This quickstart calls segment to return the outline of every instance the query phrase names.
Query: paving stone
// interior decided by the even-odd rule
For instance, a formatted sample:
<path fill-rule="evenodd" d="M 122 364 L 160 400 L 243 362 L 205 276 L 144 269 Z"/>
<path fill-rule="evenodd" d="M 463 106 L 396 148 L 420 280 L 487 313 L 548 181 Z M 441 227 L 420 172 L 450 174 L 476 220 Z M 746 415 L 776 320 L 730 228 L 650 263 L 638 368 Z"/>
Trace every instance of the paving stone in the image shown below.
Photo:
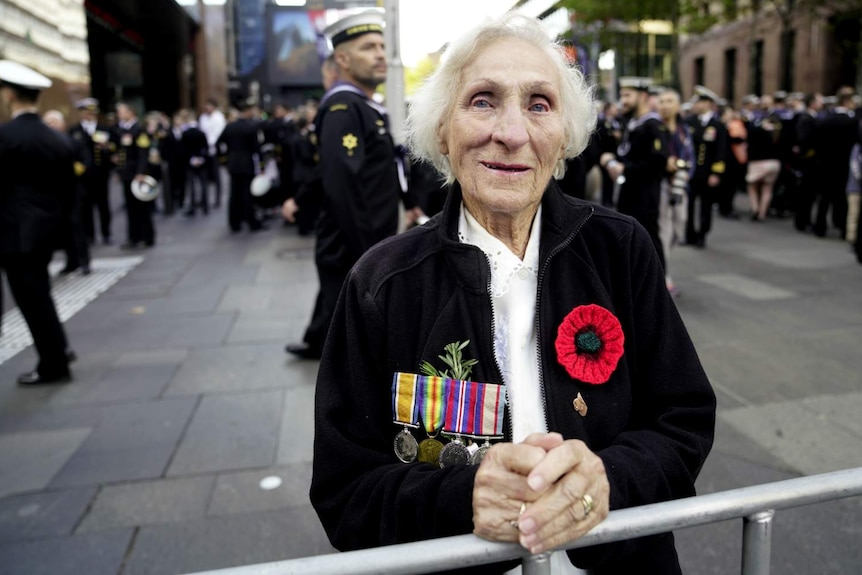
<path fill-rule="evenodd" d="M 171 464 L 168 474 L 172 476 L 187 474 L 270 466 L 274 460 L 278 430 L 284 398 L 282 391 L 266 391 L 239 395 L 208 396 L 203 398 Z"/>
<path fill-rule="evenodd" d="M 200 522 L 142 527 L 138 534 L 134 548 L 125 565 L 123 575 L 162 575 L 166 573 L 185 573 L 316 555 L 333 552 L 314 512 L 308 507 L 293 507 L 270 512 L 210 518 Z"/>
<path fill-rule="evenodd" d="M 163 475 L 175 449 L 173 445 L 164 444 L 144 447 L 98 450 L 94 451 L 80 451 L 72 457 L 54 478 L 50 485 L 51 488 L 64 488 L 127 481 L 158 478 Z"/>
<path fill-rule="evenodd" d="M 11 494 L 37 490 L 45 488 L 51 480 L 87 438 L 91 432 L 91 428 L 78 428 L 59 431 L 37 431 L 13 433 L 0 435 L 0 497 Z"/>
<path fill-rule="evenodd" d="M 37 493 L 7 497 L 0 500 L 0 544 L 10 542 L 52 536 L 70 535 L 96 494 L 96 488 L 79 489 Z"/>
<path fill-rule="evenodd" d="M 120 354 L 115 363 L 116 367 L 133 366 L 170 365 L 178 365 L 184 362 L 188 356 L 189 350 L 185 348 L 177 347 L 162 349 L 156 349 L 137 351 L 131 351 Z"/>
<path fill-rule="evenodd" d="M 313 460 L 313 442 L 309 439 L 314 437 L 314 398 L 315 386 L 312 384 L 286 389 L 279 438 L 277 458 L 278 464 L 309 463 Z"/>
<path fill-rule="evenodd" d="M 227 338 L 229 344 L 261 342 L 280 342 L 283 346 L 285 342 L 300 340 L 305 330 L 305 324 L 303 318 L 291 317 L 281 317 L 280 314 L 275 314 L 271 311 L 265 312 L 243 312 L 239 314 Z"/>
<path fill-rule="evenodd" d="M 0 575 L 54 575 L 61 574 L 116 575 L 119 571 L 133 534 L 133 529 L 122 529 L 97 533 L 13 543 L 0 545 Z"/>
<path fill-rule="evenodd" d="M 770 285 L 764 282 L 737 274 L 711 274 L 700 276 L 698 279 L 702 282 L 717 286 L 733 293 L 753 300 L 760 301 L 791 298 L 796 296 L 796 294 L 788 290 L 775 286 Z"/>
<path fill-rule="evenodd" d="M 77 379 L 74 385 L 66 386 L 51 398 L 50 405 L 59 405 L 79 403 L 106 403 L 154 399 L 158 397 L 171 379 L 177 369 L 177 365 L 122 366 L 110 370 L 95 383 L 86 383 Z"/>
<path fill-rule="evenodd" d="M 283 343 L 273 344 L 235 345 L 213 348 L 193 349 L 165 392 L 166 396 L 244 391 L 290 387 L 316 381 L 318 363 L 311 361 L 299 361 L 287 357 Z"/>
<path fill-rule="evenodd" d="M 100 411 L 101 418 L 97 427 L 75 455 L 66 464 L 53 480 L 52 486 L 60 487 L 161 477 L 164 472 L 195 406 L 196 398 L 176 398 L 157 401 L 107 406 Z"/>
<path fill-rule="evenodd" d="M 117 527 L 136 526 L 196 520 L 204 517 L 215 479 L 214 475 L 140 482 L 102 487 L 90 511 L 78 529 L 78 533 L 103 530 Z"/>
<path fill-rule="evenodd" d="M 311 483 L 312 467 L 310 463 L 299 463 L 285 466 L 253 471 L 222 474 L 218 476 L 208 511 L 208 515 L 231 515 L 300 506 L 310 506 L 309 493 Z M 272 489 L 261 488 L 261 480 L 277 476 L 282 482 L 279 487 Z"/>
<path fill-rule="evenodd" d="M 274 294 L 279 291 L 283 292 L 283 286 L 270 286 L 245 285 L 241 286 L 231 286 L 227 287 L 218 306 L 218 311 L 222 312 L 229 311 L 246 311 L 265 310 Z"/>
<path fill-rule="evenodd" d="M 177 345 L 190 347 L 216 345 L 224 342 L 235 320 L 235 316 L 232 313 L 208 316 L 183 318 L 176 321 L 166 343 L 170 345 Z"/>
<path fill-rule="evenodd" d="M 725 411 L 719 415 L 738 430 L 796 470 L 806 475 L 862 466 L 862 452 L 858 424 L 843 424 L 833 418 L 836 413 L 859 413 L 862 408 L 862 394 L 835 396 L 831 398 L 821 397 L 814 400 L 801 400 L 741 408 Z"/>

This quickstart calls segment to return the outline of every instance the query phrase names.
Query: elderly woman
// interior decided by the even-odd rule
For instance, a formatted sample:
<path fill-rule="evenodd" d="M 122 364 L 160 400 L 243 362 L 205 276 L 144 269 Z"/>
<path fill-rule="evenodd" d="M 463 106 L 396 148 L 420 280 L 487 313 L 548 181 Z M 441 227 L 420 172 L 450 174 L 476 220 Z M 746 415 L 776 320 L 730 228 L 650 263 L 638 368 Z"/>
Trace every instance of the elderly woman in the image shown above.
<path fill-rule="evenodd" d="M 413 101 L 409 126 L 410 149 L 441 172 L 452 188 L 442 213 L 424 225 L 375 246 L 355 265 L 344 286 L 322 358 L 317 387 L 312 502 L 335 548 L 347 550 L 469 533 L 496 541 L 517 542 L 534 554 L 577 540 L 616 509 L 689 496 L 713 439 L 715 398 L 681 320 L 665 288 L 663 273 L 650 237 L 632 219 L 563 195 L 552 180 L 563 176 L 564 160 L 583 151 L 596 119 L 589 88 L 533 19 L 510 15 L 475 29 L 449 46 L 444 61 Z M 679 567 L 671 533 L 569 553 L 572 563 L 596 573 L 676 573 Z M 502 572 L 511 565 L 494 565 L 486 572 Z"/>

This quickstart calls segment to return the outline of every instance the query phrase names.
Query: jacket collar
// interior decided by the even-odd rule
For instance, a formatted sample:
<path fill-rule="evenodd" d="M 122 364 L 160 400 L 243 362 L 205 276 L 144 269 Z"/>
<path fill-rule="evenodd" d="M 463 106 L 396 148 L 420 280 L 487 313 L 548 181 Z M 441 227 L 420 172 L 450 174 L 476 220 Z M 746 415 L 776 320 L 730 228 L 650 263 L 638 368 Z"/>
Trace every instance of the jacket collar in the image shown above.
<path fill-rule="evenodd" d="M 564 195 L 553 179 L 548 185 L 542 199 L 542 234 L 540 240 L 540 271 L 552 254 L 574 238 L 581 226 L 594 213 L 594 207 L 590 203 Z M 451 254 L 460 257 L 452 258 L 462 280 L 474 279 L 468 283 L 476 289 L 485 289 L 490 278 L 487 260 L 481 250 L 472 246 L 460 243 L 458 239 L 458 226 L 462 196 L 460 184 L 456 181 L 451 187 L 438 220 L 438 234 L 444 248 Z"/>

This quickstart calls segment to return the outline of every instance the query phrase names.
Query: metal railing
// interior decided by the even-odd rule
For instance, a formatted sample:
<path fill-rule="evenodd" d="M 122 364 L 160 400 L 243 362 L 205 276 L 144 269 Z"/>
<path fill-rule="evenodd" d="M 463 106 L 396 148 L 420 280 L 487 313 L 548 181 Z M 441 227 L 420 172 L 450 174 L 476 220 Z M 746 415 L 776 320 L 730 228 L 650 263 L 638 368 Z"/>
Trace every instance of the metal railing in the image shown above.
<path fill-rule="evenodd" d="M 586 535 L 566 548 L 572 549 L 624 540 L 732 519 L 743 518 L 743 544 L 741 568 L 742 575 L 769 575 L 772 519 L 776 510 L 789 508 L 862 495 L 862 467 L 853 469 L 787 480 L 673 501 L 614 511 Z M 195 575 L 326 575 L 418 574 L 480 565 L 521 558 L 524 575 L 548 575 L 550 571 L 549 553 L 532 556 L 517 544 L 489 542 L 470 534 L 452 537 L 378 548 L 202 572 Z"/>

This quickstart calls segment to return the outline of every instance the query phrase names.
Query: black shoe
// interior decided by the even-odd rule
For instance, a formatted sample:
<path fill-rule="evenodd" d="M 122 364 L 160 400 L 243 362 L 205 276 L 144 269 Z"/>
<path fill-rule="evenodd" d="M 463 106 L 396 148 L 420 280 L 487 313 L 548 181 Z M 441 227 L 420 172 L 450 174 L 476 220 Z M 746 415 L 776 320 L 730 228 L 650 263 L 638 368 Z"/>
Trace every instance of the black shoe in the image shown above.
<path fill-rule="evenodd" d="M 112 245 L 113 243 L 113 241 L 111 237 L 109 236 L 103 238 L 103 244 L 107 246 L 108 245 Z"/>
<path fill-rule="evenodd" d="M 121 244 L 120 247 L 121 250 L 133 250 L 138 248 L 138 244 L 130 241 L 128 241 Z"/>
<path fill-rule="evenodd" d="M 34 371 L 22 374 L 18 376 L 17 381 L 18 385 L 39 385 L 48 384 L 67 383 L 72 380 L 71 373 L 67 371 L 66 373 L 48 377 L 43 377 L 35 369 Z"/>
<path fill-rule="evenodd" d="M 82 275 L 90 275 L 92 271 L 90 265 L 86 264 L 81 266 L 81 271 Z"/>
<path fill-rule="evenodd" d="M 195 215 L 195 211 L 193 210 L 189 210 L 184 213 L 185 218 L 186 217 L 194 217 Z"/>
<path fill-rule="evenodd" d="M 155 246 L 155 241 L 150 241 L 148 242 L 144 242 L 143 246 L 147 249 L 152 248 Z"/>
<path fill-rule="evenodd" d="M 300 358 L 305 359 L 320 359 L 323 351 L 319 348 L 310 346 L 310 345 L 304 342 L 302 343 L 286 345 L 285 350 L 288 353 L 295 355 Z"/>
<path fill-rule="evenodd" d="M 65 351 L 67 362 L 67 363 L 71 363 L 75 362 L 78 358 L 77 354 L 76 353 L 73 349 L 69 348 Z"/>
<path fill-rule="evenodd" d="M 62 269 L 60 270 L 59 274 L 62 275 L 68 275 L 74 272 L 79 269 L 80 265 L 67 265 Z"/>

